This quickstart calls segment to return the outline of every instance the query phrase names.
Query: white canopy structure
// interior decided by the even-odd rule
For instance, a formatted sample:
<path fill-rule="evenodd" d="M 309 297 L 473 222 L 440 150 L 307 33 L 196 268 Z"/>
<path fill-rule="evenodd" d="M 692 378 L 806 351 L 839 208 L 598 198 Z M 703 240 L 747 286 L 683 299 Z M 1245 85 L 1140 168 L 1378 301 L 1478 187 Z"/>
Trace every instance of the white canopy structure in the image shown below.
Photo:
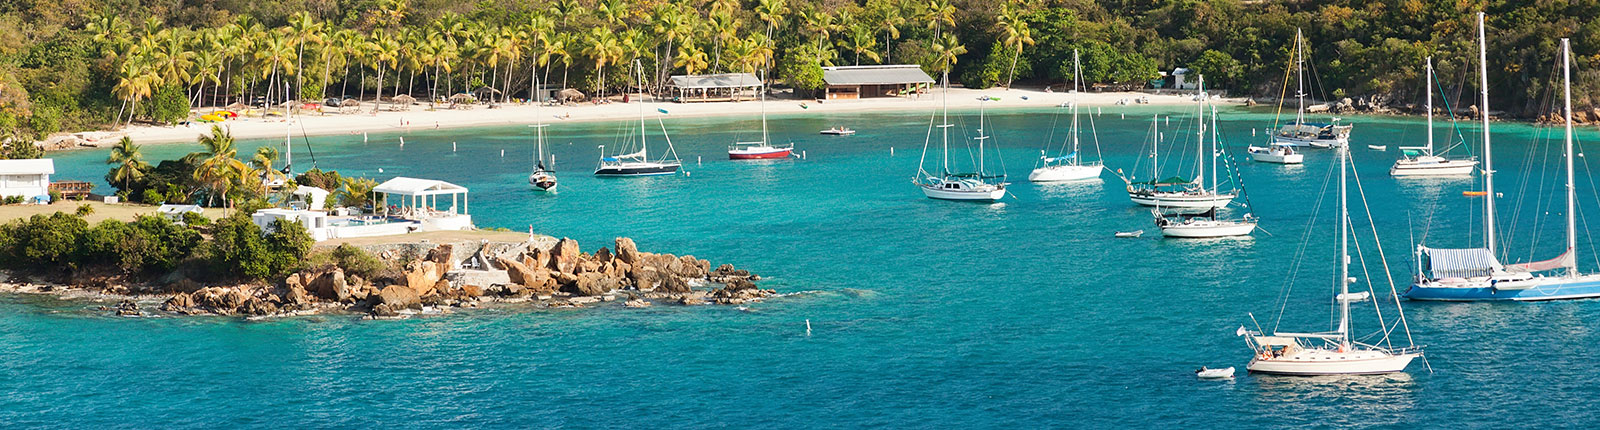
<path fill-rule="evenodd" d="M 321 188 L 301 185 L 296 188 L 292 193 L 295 199 L 305 204 L 305 209 L 314 210 L 323 210 L 330 192 Z"/>
<path fill-rule="evenodd" d="M 388 195 L 402 196 L 401 202 L 392 202 L 389 204 L 402 211 L 399 215 L 409 218 L 422 218 L 434 216 L 436 212 L 444 212 L 436 215 L 450 216 L 459 214 L 464 215 L 468 213 L 467 188 L 443 181 L 403 177 L 396 177 L 380 184 L 373 189 L 374 202 L 377 194 L 385 194 L 384 202 L 389 202 Z M 448 209 L 441 210 L 439 204 L 439 196 L 449 195 L 450 203 Z"/>

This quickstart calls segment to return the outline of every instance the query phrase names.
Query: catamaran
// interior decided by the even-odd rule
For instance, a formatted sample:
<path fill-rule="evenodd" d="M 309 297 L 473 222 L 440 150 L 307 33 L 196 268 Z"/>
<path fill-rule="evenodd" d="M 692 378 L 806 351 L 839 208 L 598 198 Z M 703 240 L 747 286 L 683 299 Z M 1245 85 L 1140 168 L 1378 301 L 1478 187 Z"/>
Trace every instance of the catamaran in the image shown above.
<path fill-rule="evenodd" d="M 1152 210 L 1156 224 L 1164 236 L 1178 238 L 1214 238 L 1249 235 L 1257 226 L 1254 216 L 1247 212 L 1240 221 L 1218 218 L 1218 207 L 1211 207 L 1201 213 L 1175 212 L 1165 213 L 1158 207 Z M 1220 137 L 1216 125 L 1216 108 L 1212 105 L 1211 128 L 1212 137 L 1209 149 L 1214 155 Z M 1216 159 L 1213 155 L 1210 181 L 1211 185 L 1210 190 L 1215 195 L 1217 188 L 1216 174 L 1219 170 L 1216 165 Z M 1205 140 L 1205 127 L 1201 127 L 1199 138 L 1203 147 Z M 1203 106 L 1200 114 L 1203 119 L 1205 111 Z M 1243 191 L 1242 185 L 1239 189 Z"/>
<path fill-rule="evenodd" d="M 1395 162 L 1390 171 L 1391 176 L 1424 176 L 1471 175 L 1478 164 L 1476 159 L 1451 159 L 1436 155 L 1434 151 L 1434 142 L 1432 93 L 1434 76 L 1431 56 L 1426 59 L 1425 75 L 1427 122 L 1427 138 L 1426 145 L 1421 147 L 1400 147 L 1403 157 Z M 1448 108 L 1449 101 L 1447 98 L 1446 103 Z"/>
<path fill-rule="evenodd" d="M 1304 67 L 1306 47 L 1301 31 L 1297 28 L 1295 47 L 1292 55 L 1296 70 L 1298 108 L 1295 121 L 1284 125 L 1272 134 L 1273 142 L 1298 146 L 1309 146 L 1323 148 L 1347 145 L 1353 125 L 1339 125 L 1340 118 L 1332 118 L 1331 123 L 1307 123 L 1305 119 L 1306 108 L 1305 103 L 1305 78 Z"/>
<path fill-rule="evenodd" d="M 930 126 L 917 173 L 912 179 L 913 184 L 917 185 L 928 198 L 947 200 L 974 201 L 995 201 L 1004 197 L 1008 183 L 1004 182 L 1005 174 L 991 175 L 984 171 L 984 149 L 985 141 L 990 138 L 984 134 L 982 102 L 980 106 L 978 136 L 974 138 L 978 146 L 978 157 L 975 173 L 956 173 L 950 171 L 949 154 L 948 129 L 954 125 L 948 122 L 948 106 L 944 101 L 941 109 L 940 124 L 934 125 L 930 118 Z M 940 173 L 936 175 L 923 169 L 931 140 L 933 128 L 940 128 L 942 141 Z M 942 100 L 948 99 L 948 70 L 942 74 L 943 86 Z"/>
<path fill-rule="evenodd" d="M 779 159 L 786 158 L 792 154 L 793 143 L 776 145 L 770 143 L 765 108 L 765 97 L 766 89 L 764 84 L 759 88 L 760 98 L 762 129 L 761 140 L 756 142 L 736 142 L 728 148 L 728 155 L 731 160 Z"/>
<path fill-rule="evenodd" d="M 1078 104 L 1075 99 L 1077 94 L 1081 91 L 1081 72 L 1078 59 L 1078 52 L 1074 49 L 1074 75 L 1072 95 L 1074 100 L 1069 103 L 1072 115 L 1069 139 L 1071 152 L 1051 158 L 1045 151 L 1041 149 L 1040 166 L 1030 173 L 1029 180 L 1033 182 L 1059 182 L 1097 179 L 1105 168 L 1102 162 L 1083 163 L 1079 150 L 1079 135 Z M 1098 141 L 1096 136 L 1096 146 L 1098 149 Z"/>
<path fill-rule="evenodd" d="M 1562 38 L 1565 90 L 1565 128 L 1566 212 L 1566 249 L 1561 255 L 1549 260 L 1517 264 L 1502 264 L 1497 258 L 1492 158 L 1489 151 L 1488 109 L 1479 109 L 1483 117 L 1485 205 L 1484 230 L 1485 244 L 1483 248 L 1461 249 L 1436 249 L 1419 245 L 1416 251 L 1416 281 L 1404 295 L 1413 300 L 1460 301 L 1535 301 L 1600 297 L 1600 274 L 1583 274 L 1578 271 L 1575 253 L 1577 236 L 1574 167 L 1570 72 L 1571 60 L 1569 39 Z M 1483 14 L 1479 13 L 1480 62 L 1486 58 L 1483 37 Z M 1482 94 L 1482 106 L 1488 106 L 1486 90 Z M 1547 276 L 1534 274 L 1539 272 L 1554 272 Z M 1485 88 L 1488 82 L 1486 77 L 1481 81 Z M 1486 72 L 1486 67 L 1480 66 L 1480 73 Z M 1427 256 L 1425 268 L 1423 256 Z"/>
<path fill-rule="evenodd" d="M 1374 298 L 1374 309 L 1379 321 L 1378 340 L 1370 344 L 1357 341 L 1351 337 L 1351 304 L 1373 299 L 1372 282 L 1368 281 L 1368 291 L 1350 292 L 1350 286 L 1358 281 L 1350 275 L 1350 223 L 1346 173 L 1350 168 L 1348 146 L 1339 146 L 1339 185 L 1338 224 L 1339 250 L 1335 263 L 1338 275 L 1336 281 L 1337 322 L 1334 331 L 1294 333 L 1274 330 L 1269 336 L 1258 326 L 1255 331 L 1240 326 L 1235 335 L 1246 337 L 1246 344 L 1255 352 L 1246 369 L 1253 373 L 1305 376 L 1352 374 L 1379 374 L 1401 372 L 1416 358 L 1422 356 L 1422 348 L 1414 344 L 1402 310 L 1398 314 L 1396 324 L 1385 322 Z M 1396 348 L 1394 344 L 1397 340 L 1394 331 L 1396 325 L 1403 328 L 1408 346 Z M 1286 292 L 1282 297 L 1287 305 L 1288 297 Z M 1395 303 L 1398 310 L 1400 304 L 1397 297 Z M 1385 265 L 1383 273 L 1389 273 Z M 1283 315 L 1280 310 L 1279 322 Z"/>
<path fill-rule="evenodd" d="M 1156 128 L 1160 116 L 1156 116 L 1152 125 L 1152 180 L 1140 182 L 1129 181 L 1126 188 L 1130 198 L 1135 203 L 1146 206 L 1174 208 L 1219 208 L 1227 205 L 1236 197 L 1236 193 L 1220 193 L 1215 188 L 1215 182 L 1213 176 L 1213 187 L 1209 189 L 1203 185 L 1206 171 L 1206 161 L 1208 157 L 1215 163 L 1216 152 L 1208 150 L 1202 141 L 1198 146 L 1196 162 L 1196 178 L 1192 180 L 1176 177 L 1159 180 L 1160 170 L 1159 158 L 1160 134 Z M 1202 136 L 1205 132 L 1204 113 L 1204 103 L 1202 100 L 1200 118 L 1195 125 Z M 1204 93 L 1203 76 L 1199 80 L 1199 92 Z"/>
<path fill-rule="evenodd" d="M 664 122 L 658 117 L 658 122 L 669 149 L 666 155 L 655 161 L 649 160 L 648 151 L 644 104 L 640 99 L 639 104 L 639 116 L 640 124 L 638 140 L 638 151 L 623 153 L 613 156 L 605 155 L 604 146 L 600 146 L 601 152 L 600 163 L 594 172 L 595 176 L 643 176 L 670 175 L 676 173 L 681 165 L 664 126 Z M 638 82 L 642 82 L 642 64 L 636 59 L 636 64 L 640 78 Z M 622 146 L 624 151 L 632 149 L 631 142 Z"/>

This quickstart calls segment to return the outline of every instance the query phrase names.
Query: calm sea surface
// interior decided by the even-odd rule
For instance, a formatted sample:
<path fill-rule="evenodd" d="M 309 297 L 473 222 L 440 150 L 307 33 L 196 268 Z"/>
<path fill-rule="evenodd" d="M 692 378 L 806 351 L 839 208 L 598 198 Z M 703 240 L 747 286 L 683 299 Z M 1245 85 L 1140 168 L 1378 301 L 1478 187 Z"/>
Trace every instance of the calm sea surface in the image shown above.
<path fill-rule="evenodd" d="M 1046 139 L 1060 142 L 1065 121 L 1054 108 L 991 111 L 989 129 L 1001 149 L 986 160 L 1011 174 L 1014 197 L 994 205 L 927 200 L 910 184 L 927 132 L 928 112 L 773 117 L 773 140 L 794 142 L 807 158 L 763 163 L 729 162 L 723 154 L 728 142 L 755 139 L 760 123 L 752 118 L 666 118 L 687 175 L 640 179 L 598 179 L 589 175 L 601 144 L 615 150 L 629 123 L 557 123 L 548 129 L 562 184 L 556 197 L 532 192 L 526 184 L 533 145 L 526 126 L 415 132 L 371 135 L 296 139 L 296 169 L 316 167 L 382 180 L 399 175 L 447 180 L 471 188 L 471 212 L 479 225 L 573 237 L 589 251 L 630 235 L 644 248 L 730 262 L 768 277 L 762 286 L 796 294 L 748 307 L 550 310 L 506 307 L 400 321 L 364 321 L 342 315 L 252 322 L 220 317 L 122 319 L 91 309 L 101 303 L 30 296 L 0 296 L 0 427 L 491 427 L 660 428 L 664 427 L 1221 428 L 1595 425 L 1600 416 L 1590 404 L 1600 393 L 1600 303 L 1590 301 L 1525 304 L 1405 304 L 1412 335 L 1429 353 L 1405 374 L 1372 377 L 1294 378 L 1243 375 L 1250 352 L 1233 331 L 1255 318 L 1264 326 L 1300 331 L 1329 329 L 1333 265 L 1334 152 L 1310 150 L 1304 167 L 1244 163 L 1239 167 L 1263 230 L 1252 239 L 1209 241 L 1161 240 L 1146 209 L 1131 205 L 1114 175 L 1088 184 L 1034 185 L 1024 180 Z M 1393 180 L 1386 174 L 1399 146 L 1422 143 L 1421 119 L 1356 117 L 1353 155 L 1370 210 L 1356 207 L 1354 223 L 1366 232 L 1353 277 L 1374 280 L 1391 323 L 1396 314 L 1367 220 L 1376 225 L 1390 273 L 1403 288 L 1410 275 L 1412 243 L 1465 248 L 1482 242 L 1480 199 L 1460 195 L 1478 187 L 1472 180 Z M 1558 130 L 1497 123 L 1495 137 L 1505 260 L 1553 258 L 1563 245 Z M 1163 118 L 1165 176 L 1191 173 L 1194 160 L 1192 109 L 1121 106 L 1092 117 L 1105 163 L 1145 179 L 1151 115 Z M 1586 271 L 1600 270 L 1589 228 L 1600 213 L 1590 163 L 1579 157 L 1579 262 Z M 1271 111 L 1224 109 L 1221 124 L 1229 153 L 1244 160 L 1252 129 L 1271 126 Z M 56 178 L 103 182 L 105 151 L 59 153 Z M 1190 372 L 1201 365 L 1242 369 L 1235 382 L 1202 382 Z M 1355 332 L 1362 336 L 1381 331 L 1370 304 L 1356 306 Z M 176 158 L 197 145 L 151 145 L 144 150 L 149 160 Z M 815 131 L 837 124 L 861 130 L 853 137 L 820 136 Z M 977 133 L 972 112 L 962 112 L 956 135 Z M 1112 232 L 1146 229 L 1143 239 L 1114 239 Z M 952 161 L 969 165 L 967 148 L 958 142 Z M 1600 141 L 1591 128 L 1580 133 L 1585 149 Z M 1476 142 L 1477 126 L 1463 122 L 1461 135 Z M 1084 153 L 1095 153 L 1085 116 Z M 244 154 L 279 140 L 243 143 Z M 1437 130 L 1442 142 L 1455 131 L 1444 121 Z"/>

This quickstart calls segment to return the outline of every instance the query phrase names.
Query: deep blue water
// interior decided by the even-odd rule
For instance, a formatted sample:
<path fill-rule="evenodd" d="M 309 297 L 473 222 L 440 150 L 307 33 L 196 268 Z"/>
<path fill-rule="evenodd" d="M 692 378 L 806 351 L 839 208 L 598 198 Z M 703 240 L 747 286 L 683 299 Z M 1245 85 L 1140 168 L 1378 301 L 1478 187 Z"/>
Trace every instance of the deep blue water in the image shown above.
<path fill-rule="evenodd" d="M 1015 197 L 997 205 L 926 200 L 910 183 L 927 130 L 927 112 L 774 117 L 774 140 L 793 140 L 807 159 L 740 164 L 721 159 L 727 142 L 750 139 L 759 124 L 750 119 L 667 119 L 688 176 L 601 180 L 588 175 L 601 144 L 614 148 L 628 123 L 556 124 L 549 129 L 563 185 L 555 197 L 529 191 L 525 181 L 532 147 L 527 127 L 412 132 L 401 149 L 396 135 L 312 137 L 317 166 L 382 180 L 397 174 L 447 180 L 472 188 L 471 212 L 479 225 L 573 237 L 590 251 L 626 234 L 648 250 L 693 255 L 761 272 L 766 287 L 801 293 L 738 310 L 732 307 L 554 310 L 506 307 L 400 321 L 366 321 L 334 315 L 253 322 L 221 317 L 120 319 L 89 309 L 98 303 L 0 295 L 0 427 L 720 427 L 1159 427 L 1188 428 L 1592 425 L 1600 420 L 1589 402 L 1600 393 L 1596 301 L 1525 304 L 1405 304 L 1410 329 L 1429 354 L 1402 375 L 1340 378 L 1287 378 L 1243 375 L 1250 353 L 1234 330 L 1255 318 L 1272 329 L 1288 279 L 1293 279 L 1283 330 L 1327 329 L 1333 269 L 1331 151 L 1312 151 L 1301 168 L 1244 162 L 1240 168 L 1264 232 L 1245 240 L 1179 241 L 1158 239 L 1147 210 L 1130 204 L 1113 176 L 1100 183 L 1042 186 L 1024 180 L 1056 117 L 1054 108 L 990 112 Z M 1403 290 L 1415 240 L 1446 248 L 1480 244 L 1481 200 L 1460 196 L 1472 180 L 1393 180 L 1385 174 L 1399 144 L 1419 144 L 1424 129 L 1419 119 L 1357 117 L 1353 157 L 1392 273 Z M 1562 247 L 1558 134 L 1528 125 L 1495 124 L 1506 259 L 1550 258 Z M 1144 149 L 1151 113 L 1174 114 L 1162 158 L 1192 164 L 1195 152 L 1182 146 L 1187 109 L 1109 106 L 1094 121 L 1107 165 L 1129 171 Z M 1587 163 L 1580 165 L 1580 261 L 1586 271 L 1600 269 L 1586 225 L 1600 207 Z M 104 151 L 59 153 L 57 178 L 102 181 Z M 1270 126 L 1270 113 L 1225 110 L 1221 127 L 1239 158 L 1253 128 Z M 1361 243 L 1370 273 L 1392 322 L 1394 308 L 1369 231 Z M 1190 371 L 1200 366 L 1240 366 L 1242 376 L 1233 382 L 1197 382 Z M 1378 331 L 1369 303 L 1357 307 L 1355 333 Z M 181 156 L 195 145 L 147 146 L 151 160 Z M 815 132 L 836 124 L 861 130 L 855 137 L 822 137 Z M 1143 239 L 1113 239 L 1114 230 L 1147 229 Z M 311 158 L 297 138 L 296 168 L 309 168 Z M 1461 124 L 1467 140 L 1476 141 L 1476 126 Z M 1354 221 L 1364 231 L 1368 216 L 1358 208 Z M 1600 142 L 1592 128 L 1579 135 L 1584 142 Z M 1389 144 L 1389 152 L 1368 151 L 1367 144 Z M 1303 251 L 1303 265 L 1292 277 L 1290 268 Z"/>

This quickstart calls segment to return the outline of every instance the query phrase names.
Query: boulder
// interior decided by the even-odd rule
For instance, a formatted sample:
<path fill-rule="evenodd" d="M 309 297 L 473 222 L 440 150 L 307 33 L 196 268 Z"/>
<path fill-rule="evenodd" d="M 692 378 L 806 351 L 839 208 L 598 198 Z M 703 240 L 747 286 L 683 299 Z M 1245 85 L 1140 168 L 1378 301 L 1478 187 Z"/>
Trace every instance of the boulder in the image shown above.
<path fill-rule="evenodd" d="M 581 261 L 577 266 L 575 273 L 583 273 L 600 272 L 603 266 L 601 263 L 594 261 Z"/>
<path fill-rule="evenodd" d="M 620 237 L 615 239 L 615 258 L 620 261 L 627 263 L 631 265 L 636 264 L 640 261 L 640 256 L 634 241 L 630 238 Z"/>
<path fill-rule="evenodd" d="M 320 299 L 337 302 L 341 302 L 350 298 L 351 290 L 342 269 L 335 268 L 324 273 L 314 274 L 307 272 L 302 272 L 302 279 L 306 280 L 306 291 Z"/>
<path fill-rule="evenodd" d="M 413 261 L 405 265 L 403 271 L 407 286 L 419 297 L 425 295 L 443 276 L 448 266 L 427 259 Z M 434 256 L 430 252 L 430 257 Z"/>
<path fill-rule="evenodd" d="M 229 314 L 237 311 L 250 298 L 237 288 L 208 287 L 203 288 L 191 295 L 195 305 L 194 307 L 201 308 L 220 314 Z"/>
<path fill-rule="evenodd" d="M 692 291 L 690 286 L 685 279 L 669 274 L 661 278 L 659 286 L 656 287 L 657 290 L 672 293 L 686 293 Z"/>
<path fill-rule="evenodd" d="M 533 281 L 536 277 L 535 273 L 526 262 L 521 262 L 505 258 L 501 258 L 496 261 L 506 269 L 510 282 L 518 284 L 526 285 Z"/>
<path fill-rule="evenodd" d="M 616 289 L 618 284 L 616 279 L 603 274 L 590 272 L 576 275 L 576 279 L 571 288 L 564 288 L 565 291 L 582 296 L 599 296 Z"/>
<path fill-rule="evenodd" d="M 452 266 L 453 245 L 449 244 L 440 244 L 428 252 L 424 260 L 434 263 L 439 266 L 441 272 L 447 272 Z"/>
<path fill-rule="evenodd" d="M 531 261 L 526 264 L 531 268 L 548 268 L 550 264 L 551 254 L 549 250 L 540 248 L 533 251 L 531 255 Z"/>
<path fill-rule="evenodd" d="M 574 273 L 581 257 L 581 252 L 577 241 L 569 238 L 563 238 L 551 249 L 551 255 L 548 267 L 553 271 L 567 273 Z"/>
<path fill-rule="evenodd" d="M 433 295 L 441 295 L 452 290 L 451 282 L 446 279 L 441 279 L 433 286 L 427 294 L 422 294 L 419 296 L 425 297 Z"/>
<path fill-rule="evenodd" d="M 189 293 L 178 293 L 164 302 L 161 308 L 163 311 L 176 312 L 184 309 L 193 308 L 195 304 Z"/>
<path fill-rule="evenodd" d="M 258 316 L 262 316 L 274 314 L 278 312 L 278 307 L 269 301 L 255 297 L 251 297 L 245 301 L 243 305 L 239 307 L 238 312 L 248 315 Z"/>
<path fill-rule="evenodd" d="M 375 296 L 374 305 L 375 308 L 380 305 L 386 305 L 391 309 L 396 310 L 408 308 L 420 308 L 420 298 L 411 288 L 404 286 L 392 285 L 384 288 Z"/>
<path fill-rule="evenodd" d="M 656 285 L 660 278 L 659 272 L 656 268 L 647 266 L 630 271 L 628 276 L 634 288 L 640 290 L 650 290 L 656 288 Z"/>
<path fill-rule="evenodd" d="M 465 297 L 470 298 L 482 297 L 485 293 L 484 288 L 474 285 L 463 285 L 460 289 L 460 294 Z"/>
<path fill-rule="evenodd" d="M 593 254 L 593 261 L 603 265 L 612 261 L 613 257 L 612 253 L 606 247 L 602 247 Z"/>
<path fill-rule="evenodd" d="M 310 307 L 311 303 L 311 297 L 304 288 L 298 285 L 291 285 L 287 290 L 283 301 L 284 307 L 294 309 L 305 309 Z"/>

